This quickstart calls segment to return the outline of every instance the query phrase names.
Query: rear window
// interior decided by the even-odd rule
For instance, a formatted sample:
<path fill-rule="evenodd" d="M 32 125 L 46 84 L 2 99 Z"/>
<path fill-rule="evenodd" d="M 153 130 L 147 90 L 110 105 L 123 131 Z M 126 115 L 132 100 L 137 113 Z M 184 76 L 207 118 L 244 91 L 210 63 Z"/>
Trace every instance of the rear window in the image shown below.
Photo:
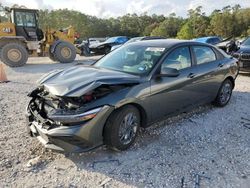
<path fill-rule="evenodd" d="M 214 61 L 216 60 L 216 55 L 213 50 L 209 47 L 203 46 L 194 46 L 193 48 L 195 56 L 196 56 L 196 60 L 198 65 L 201 64 L 202 64 Z"/>

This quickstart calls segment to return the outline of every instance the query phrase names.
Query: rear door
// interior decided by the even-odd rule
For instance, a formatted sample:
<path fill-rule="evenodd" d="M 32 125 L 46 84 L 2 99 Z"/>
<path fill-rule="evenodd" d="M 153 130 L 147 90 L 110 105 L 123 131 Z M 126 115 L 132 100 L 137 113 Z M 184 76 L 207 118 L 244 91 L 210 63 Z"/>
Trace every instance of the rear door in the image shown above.
<path fill-rule="evenodd" d="M 191 47 L 192 51 L 192 54 L 194 58 L 195 62 L 195 67 L 194 65 L 193 72 L 194 78 L 192 82 L 193 82 L 194 88 L 196 92 L 201 103 L 209 102 L 213 100 L 216 96 L 219 88 L 223 80 L 225 71 L 223 68 L 225 64 L 225 59 L 219 57 L 215 50 L 216 49 L 211 48 L 213 47 L 200 45 L 195 45 Z"/>

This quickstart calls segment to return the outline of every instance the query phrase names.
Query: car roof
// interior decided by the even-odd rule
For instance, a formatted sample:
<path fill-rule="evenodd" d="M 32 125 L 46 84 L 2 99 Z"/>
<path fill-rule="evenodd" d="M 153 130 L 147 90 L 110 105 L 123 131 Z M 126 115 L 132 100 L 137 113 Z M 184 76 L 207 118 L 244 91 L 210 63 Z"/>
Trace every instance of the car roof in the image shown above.
<path fill-rule="evenodd" d="M 199 45 L 203 45 L 210 46 L 210 45 L 194 41 L 188 40 L 171 39 L 157 39 L 153 40 L 147 40 L 137 41 L 130 44 L 132 44 L 144 46 L 161 47 L 166 48 L 170 48 L 174 46 L 183 44 L 190 45 L 194 44 Z"/>

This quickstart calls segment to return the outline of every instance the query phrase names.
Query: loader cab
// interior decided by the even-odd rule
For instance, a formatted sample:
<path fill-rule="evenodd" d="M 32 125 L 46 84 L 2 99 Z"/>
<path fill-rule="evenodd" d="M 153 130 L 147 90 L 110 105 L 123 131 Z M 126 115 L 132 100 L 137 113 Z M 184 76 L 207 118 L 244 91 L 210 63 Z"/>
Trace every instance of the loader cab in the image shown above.
<path fill-rule="evenodd" d="M 16 29 L 16 35 L 18 36 L 22 36 L 28 41 L 40 41 L 42 38 L 43 40 L 43 33 L 41 29 L 39 29 L 38 24 L 38 10 L 32 9 L 13 8 L 11 10 L 11 20 L 13 24 L 14 22 Z"/>

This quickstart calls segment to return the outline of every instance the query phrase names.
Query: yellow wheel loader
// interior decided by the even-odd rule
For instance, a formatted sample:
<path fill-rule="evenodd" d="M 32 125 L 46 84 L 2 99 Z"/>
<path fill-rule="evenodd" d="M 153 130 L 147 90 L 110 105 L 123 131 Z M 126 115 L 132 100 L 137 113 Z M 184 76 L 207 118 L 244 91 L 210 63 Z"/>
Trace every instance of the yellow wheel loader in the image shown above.
<path fill-rule="evenodd" d="M 9 22 L 0 22 L 0 57 L 2 62 L 11 67 L 16 67 L 23 66 L 27 61 L 29 56 L 48 56 L 54 61 L 58 61 L 62 63 L 68 63 L 74 61 L 77 51 L 78 51 L 74 45 L 74 39 L 75 32 L 73 27 L 69 27 L 62 30 L 58 30 L 46 29 L 46 31 L 41 30 L 38 25 L 38 10 L 32 9 L 16 8 L 12 8 L 8 10 L 9 15 Z"/>

